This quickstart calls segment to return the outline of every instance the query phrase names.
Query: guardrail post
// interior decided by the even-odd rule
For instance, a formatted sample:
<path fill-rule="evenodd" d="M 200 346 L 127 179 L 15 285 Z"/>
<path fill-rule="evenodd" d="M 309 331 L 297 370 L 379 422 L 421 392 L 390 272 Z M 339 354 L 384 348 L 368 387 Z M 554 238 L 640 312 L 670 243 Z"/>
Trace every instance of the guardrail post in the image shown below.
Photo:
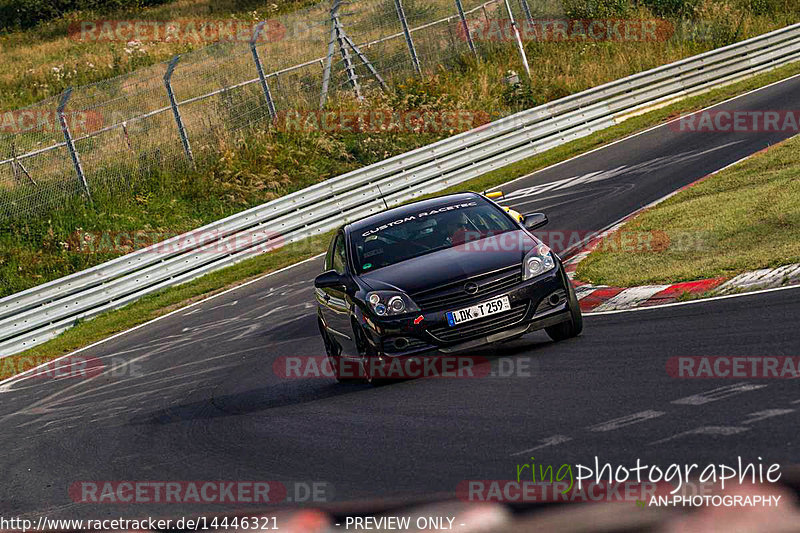
<path fill-rule="evenodd" d="M 528 24 L 533 24 L 533 19 L 529 4 L 528 4 L 527 0 L 520 0 L 520 3 L 527 20 Z"/>
<path fill-rule="evenodd" d="M 504 1 L 511 25 L 514 33 L 518 48 L 524 67 L 529 78 L 531 78 L 531 73 L 527 58 L 519 31 L 510 5 L 509 0 Z"/>
<path fill-rule="evenodd" d="M 477 53 L 472 37 L 468 23 L 464 12 L 463 5 L 461 0 L 455 0 L 455 1 L 464 32 L 469 47 L 473 54 L 477 57 Z"/>
<path fill-rule="evenodd" d="M 416 51 L 408 24 L 404 9 L 401 0 L 394 0 L 398 17 L 401 23 L 414 68 L 418 75 L 422 76 L 421 66 Z"/>
<path fill-rule="evenodd" d="M 65 90 L 61 97 L 57 110 L 58 117 L 65 140 L 67 148 L 70 154 L 74 168 L 85 192 L 91 204 L 92 199 L 88 183 L 85 176 L 81 163 L 79 155 L 75 147 L 64 112 L 73 90 L 71 87 Z"/>
<path fill-rule="evenodd" d="M 276 111 L 272 95 L 265 76 L 262 65 L 256 46 L 257 41 L 264 26 L 267 21 L 261 21 L 257 26 L 250 44 L 251 51 L 258 74 L 267 105 L 271 120 L 274 122 L 277 117 Z"/>
<path fill-rule="evenodd" d="M 166 88 L 170 103 L 185 153 L 192 166 L 194 167 L 194 160 L 189 141 L 188 136 L 181 117 L 178 104 L 175 97 L 171 84 L 171 78 L 175 68 L 181 56 L 177 55 L 172 58 L 163 79 Z"/>

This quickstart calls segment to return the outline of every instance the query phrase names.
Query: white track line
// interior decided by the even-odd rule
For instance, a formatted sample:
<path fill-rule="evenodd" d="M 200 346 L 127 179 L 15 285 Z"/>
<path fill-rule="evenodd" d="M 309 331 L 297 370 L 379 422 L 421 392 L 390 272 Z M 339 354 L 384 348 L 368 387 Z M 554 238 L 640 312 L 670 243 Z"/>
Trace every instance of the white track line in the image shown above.
<path fill-rule="evenodd" d="M 42 368 L 53 364 L 65 358 L 92 348 L 147 326 L 176 314 L 187 310 L 234 291 L 258 282 L 270 277 L 319 258 L 326 254 L 322 253 L 307 259 L 282 268 L 236 286 L 173 311 L 124 331 L 118 333 L 89 345 L 76 350 L 21 373 L 6 379 L 0 382 L 0 393 L 6 392 L 8 388 L 8 384 Z"/>
<path fill-rule="evenodd" d="M 637 308 L 587 313 L 583 314 L 584 318 L 589 317 L 608 315 L 631 312 L 640 312 L 687 305 L 693 305 L 702 304 L 725 299 L 752 296 L 779 291 L 787 290 L 800 289 L 800 285 L 787 286 L 742 293 L 700 299 L 681 302 L 676 302 Z"/>
<path fill-rule="evenodd" d="M 617 140 L 572 157 L 563 161 L 558 162 L 546 167 L 491 188 L 486 191 L 492 191 L 497 189 L 514 183 L 517 181 L 529 178 L 537 174 L 551 169 L 574 160 L 607 148 L 665 126 L 680 120 L 686 116 L 696 114 L 722 105 L 776 85 L 790 81 L 796 78 L 800 77 L 800 73 L 749 91 L 696 111 L 688 112 L 668 121 L 659 124 Z"/>

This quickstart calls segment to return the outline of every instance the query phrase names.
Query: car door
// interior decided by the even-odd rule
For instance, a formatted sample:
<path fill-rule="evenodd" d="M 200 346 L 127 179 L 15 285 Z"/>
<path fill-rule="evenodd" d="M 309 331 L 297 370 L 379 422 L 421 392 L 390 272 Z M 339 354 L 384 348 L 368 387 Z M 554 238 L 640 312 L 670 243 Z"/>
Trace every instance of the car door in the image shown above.
<path fill-rule="evenodd" d="M 343 355 L 350 356 L 357 355 L 354 344 L 352 328 L 350 322 L 350 300 L 343 287 L 321 289 L 321 302 L 325 321 L 329 331 L 343 348 Z M 334 270 L 341 275 L 347 275 L 346 256 L 346 245 L 344 233 L 339 231 L 326 258 L 326 270 Z"/>

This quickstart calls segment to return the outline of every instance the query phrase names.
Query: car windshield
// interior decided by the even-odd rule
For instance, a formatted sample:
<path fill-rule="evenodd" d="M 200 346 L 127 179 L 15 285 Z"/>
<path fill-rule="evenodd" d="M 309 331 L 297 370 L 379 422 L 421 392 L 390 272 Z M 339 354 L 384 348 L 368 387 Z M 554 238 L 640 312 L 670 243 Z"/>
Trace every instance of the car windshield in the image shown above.
<path fill-rule="evenodd" d="M 510 218 L 493 205 L 481 202 L 472 201 L 463 203 L 445 205 L 430 210 L 412 214 L 399 219 L 389 218 L 370 228 L 364 228 L 350 235 L 357 269 L 360 273 L 368 272 L 430 253 L 502 233 L 518 229 Z"/>

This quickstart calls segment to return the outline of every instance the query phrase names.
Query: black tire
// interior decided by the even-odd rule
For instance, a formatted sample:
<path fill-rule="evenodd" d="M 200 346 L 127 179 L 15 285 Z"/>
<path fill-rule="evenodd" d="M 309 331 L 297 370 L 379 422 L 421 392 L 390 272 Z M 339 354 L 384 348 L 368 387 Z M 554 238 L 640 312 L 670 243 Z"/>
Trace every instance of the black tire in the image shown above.
<path fill-rule="evenodd" d="M 361 371 L 362 377 L 362 381 L 373 386 L 379 386 L 387 384 L 389 382 L 384 378 L 375 377 L 373 373 L 374 365 L 370 363 L 376 356 L 374 349 L 367 340 L 362 327 L 353 322 L 354 337 L 358 351 L 362 359 Z"/>
<path fill-rule="evenodd" d="M 546 332 L 551 339 L 556 342 L 562 341 L 570 338 L 577 337 L 582 332 L 583 326 L 583 321 L 579 303 L 572 285 L 569 281 L 568 298 L 569 304 L 570 320 L 545 328 Z"/>
<path fill-rule="evenodd" d="M 327 358 L 332 368 L 336 381 L 340 383 L 351 383 L 360 379 L 356 376 L 342 376 L 342 360 L 340 356 L 340 348 L 330 337 L 320 318 L 318 320 L 318 324 L 325 348 Z"/>

